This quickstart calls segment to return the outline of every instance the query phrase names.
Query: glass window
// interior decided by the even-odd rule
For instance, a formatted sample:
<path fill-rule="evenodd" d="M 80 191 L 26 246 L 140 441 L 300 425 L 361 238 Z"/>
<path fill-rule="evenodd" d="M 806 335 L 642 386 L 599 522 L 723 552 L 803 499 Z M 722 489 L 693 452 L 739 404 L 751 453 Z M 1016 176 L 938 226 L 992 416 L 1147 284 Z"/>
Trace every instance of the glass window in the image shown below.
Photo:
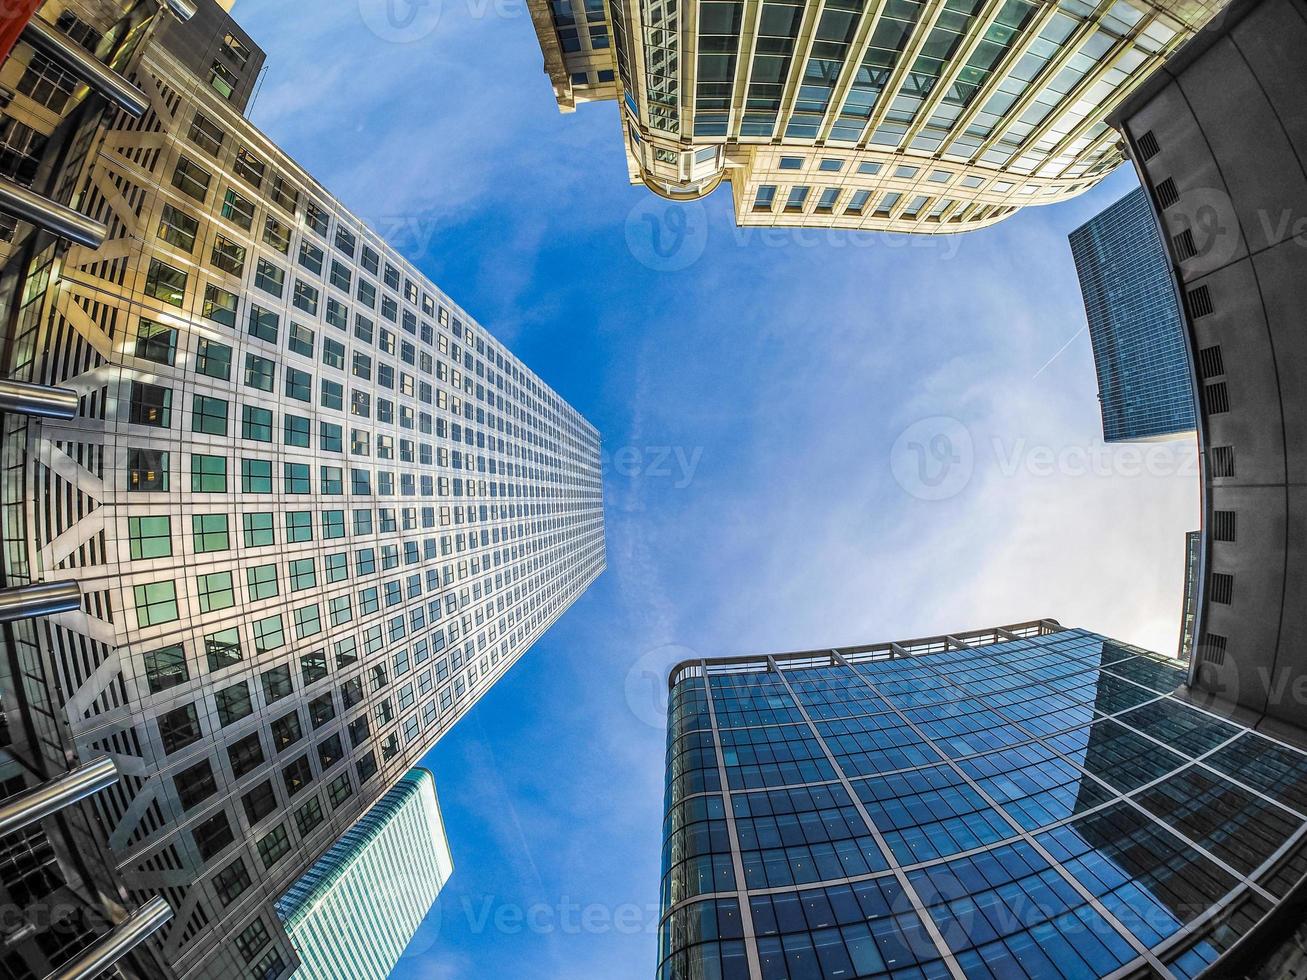
<path fill-rule="evenodd" d="M 227 410 L 228 404 L 225 400 L 204 395 L 197 394 L 193 397 L 192 418 L 192 431 L 201 433 L 224 436 L 227 434 Z"/>
<path fill-rule="evenodd" d="M 143 663 L 149 691 L 155 693 L 180 685 L 190 679 L 183 644 L 174 644 L 144 654 Z"/>
<path fill-rule="evenodd" d="M 235 173 L 254 187 L 260 188 L 264 179 L 266 167 L 264 162 L 243 146 L 238 152 L 233 167 Z"/>
<path fill-rule="evenodd" d="M 284 417 L 284 426 L 283 441 L 288 445 L 303 448 L 310 447 L 310 433 L 311 419 L 287 413 Z"/>
<path fill-rule="evenodd" d="M 283 621 L 281 615 L 275 615 L 255 622 L 252 626 L 255 640 L 255 648 L 258 653 L 268 653 L 285 645 L 285 638 Z"/>
<path fill-rule="evenodd" d="M 273 392 L 275 383 L 275 361 L 247 352 L 245 367 L 245 383 L 248 387 L 267 392 Z"/>
<path fill-rule="evenodd" d="M 225 132 L 213 122 L 201 113 L 197 112 L 194 117 L 187 137 L 198 146 L 215 156 L 219 153 L 225 137 Z"/>
<path fill-rule="evenodd" d="M 345 354 L 346 350 L 344 345 L 328 337 L 324 337 L 322 360 L 324 364 L 335 369 L 344 370 L 345 366 Z"/>
<path fill-rule="evenodd" d="M 284 825 L 279 825 L 258 841 L 257 848 L 265 869 L 270 869 L 283 857 L 289 852 L 290 848 L 289 838 Z M 262 920 L 256 920 L 256 925 L 262 927 Z M 246 954 L 247 961 L 252 958 L 253 954 Z M 243 934 L 238 940 L 238 949 L 240 946 L 240 940 L 244 938 Z M 266 943 L 266 931 L 265 942 L 260 944 L 259 949 Z"/>
<path fill-rule="evenodd" d="M 128 448 L 128 492 L 147 491 L 167 491 L 169 487 L 169 460 L 167 452 L 149 449 Z"/>
<path fill-rule="evenodd" d="M 242 275 L 246 256 L 246 247 L 219 235 L 215 240 L 211 256 L 211 262 L 213 266 L 225 272 L 238 277 Z"/>
<path fill-rule="evenodd" d="M 158 715 L 157 724 L 162 745 L 166 754 L 172 754 L 199 740 L 203 734 L 198 721 L 198 717 L 194 704 L 188 704 Z"/>
<path fill-rule="evenodd" d="M 257 264 L 254 285 L 260 289 L 279 298 L 283 296 L 284 291 L 285 271 L 275 264 L 261 257 Z"/>
<path fill-rule="evenodd" d="M 200 338 L 197 343 L 196 364 L 196 370 L 198 374 L 226 381 L 230 379 L 230 372 L 232 351 L 230 347 L 215 341 Z"/>
<path fill-rule="evenodd" d="M 198 850 L 203 860 L 208 861 L 219 853 L 235 839 L 225 812 L 220 811 L 213 816 L 195 825 L 192 831 L 192 835 Z"/>
<path fill-rule="evenodd" d="M 189 274 L 157 259 L 152 259 L 148 270 L 145 288 L 146 294 L 163 302 L 181 308 L 184 304 L 184 298 Z"/>
<path fill-rule="evenodd" d="M 133 586 L 138 627 L 143 628 L 179 619 L 175 583 L 166 581 Z"/>
<path fill-rule="evenodd" d="M 238 299 L 235 293 L 223 289 L 213 284 L 206 284 L 202 312 L 203 316 L 230 328 L 235 329 Z"/>
<path fill-rule="evenodd" d="M 170 427 L 172 389 L 133 380 L 130 392 L 129 419 L 131 423 L 163 428 Z"/>
<path fill-rule="evenodd" d="M 215 692 L 215 704 L 220 724 L 225 727 L 250 715 L 253 711 L 253 705 L 247 681 L 240 681 Z"/>
<path fill-rule="evenodd" d="M 174 777 L 174 783 L 183 811 L 188 811 L 215 793 L 217 789 L 210 763 L 207 759 L 179 772 Z"/>
<path fill-rule="evenodd" d="M 252 229 L 255 207 L 253 203 L 246 199 L 233 189 L 227 188 L 220 211 L 221 216 L 247 231 Z"/>
<path fill-rule="evenodd" d="M 300 740 L 302 736 L 302 730 L 297 711 L 292 711 L 276 720 L 272 723 L 273 742 L 276 749 L 280 751 Z M 287 675 L 287 684 L 289 684 L 289 675 Z"/>
<path fill-rule="evenodd" d="M 227 493 L 227 457 L 205 454 L 191 453 L 191 491 L 198 493 Z"/>
<path fill-rule="evenodd" d="M 210 172 L 199 166 L 185 156 L 181 156 L 175 169 L 172 179 L 173 186 L 200 202 L 205 201 L 212 177 Z"/>
<path fill-rule="evenodd" d="M 272 490 L 272 461 L 255 459 L 241 459 L 241 489 L 243 493 L 271 494 Z"/>
<path fill-rule="evenodd" d="M 285 514 L 287 537 L 288 542 L 300 542 L 312 540 L 312 513 L 308 511 L 290 511 Z"/>
<path fill-rule="evenodd" d="M 172 553 L 170 531 L 170 518 L 166 516 L 128 518 L 128 524 L 131 560 L 136 560 L 170 556 Z"/>
<path fill-rule="evenodd" d="M 315 335 L 313 330 L 292 321 L 289 328 L 288 341 L 288 347 L 293 352 L 311 358 L 314 354 L 314 345 Z"/>
<path fill-rule="evenodd" d="M 309 373 L 287 365 L 285 375 L 285 395 L 289 398 L 306 402 L 311 402 L 312 393 L 312 377 Z"/>
<path fill-rule="evenodd" d="M 275 218 L 268 216 L 265 220 L 263 235 L 263 241 L 282 254 L 289 254 L 291 235 L 290 229 Z"/>
<path fill-rule="evenodd" d="M 293 301 L 294 306 L 311 315 L 317 316 L 319 301 L 319 290 L 297 278 L 294 288 Z"/>
<path fill-rule="evenodd" d="M 308 241 L 302 241 L 298 257 L 298 261 L 301 266 L 318 275 L 322 273 L 324 259 L 325 255 L 322 249 Z"/>
<path fill-rule="evenodd" d="M 193 253 L 200 221 L 180 209 L 165 203 L 162 208 L 160 223 L 157 234 L 159 238 L 188 253 Z"/>
<path fill-rule="evenodd" d="M 273 430 L 273 413 L 269 410 L 245 404 L 242 408 L 242 437 L 246 439 L 268 443 L 272 442 Z"/>
<path fill-rule="evenodd" d="M 310 468 L 308 464 L 285 462 L 283 475 L 284 485 L 284 493 L 297 495 L 311 493 Z"/>
<path fill-rule="evenodd" d="M 224 514 L 196 514 L 192 516 L 194 550 L 198 553 L 208 553 L 228 550 L 230 546 L 228 522 L 228 516 Z"/>
<path fill-rule="evenodd" d="M 270 780 L 265 780 L 243 795 L 242 802 L 248 820 L 251 825 L 255 825 L 277 809 L 278 802 Z"/>
<path fill-rule="evenodd" d="M 312 200 L 307 202 L 305 218 L 308 225 L 314 232 L 321 236 L 325 236 L 328 232 L 329 222 L 328 213 L 316 202 Z"/>
<path fill-rule="evenodd" d="M 207 662 L 209 671 L 217 671 L 243 660 L 238 627 L 231 627 L 208 635 L 204 638 Z"/>
<path fill-rule="evenodd" d="M 293 797 L 312 782 L 313 776 L 307 753 L 292 761 L 282 771 L 283 781 L 288 797 Z"/>
<path fill-rule="evenodd" d="M 228 753 L 230 764 L 234 774 L 238 778 L 252 771 L 265 762 L 265 756 L 261 743 L 259 733 L 256 731 L 228 745 Z"/>
<path fill-rule="evenodd" d="M 275 564 L 247 567 L 247 586 L 250 602 L 278 596 L 277 568 Z"/>
<path fill-rule="evenodd" d="M 230 904 L 246 890 L 250 887 L 252 882 L 243 859 L 239 857 L 216 875 L 213 880 L 214 887 L 224 907 Z"/>
<path fill-rule="evenodd" d="M 243 514 L 244 542 L 246 547 L 260 547 L 269 546 L 275 544 L 274 518 L 272 512 L 258 512 Z"/>
<path fill-rule="evenodd" d="M 207 613 L 231 607 L 235 604 L 235 599 L 231 571 L 224 571 L 197 576 L 197 595 L 200 613 Z"/>

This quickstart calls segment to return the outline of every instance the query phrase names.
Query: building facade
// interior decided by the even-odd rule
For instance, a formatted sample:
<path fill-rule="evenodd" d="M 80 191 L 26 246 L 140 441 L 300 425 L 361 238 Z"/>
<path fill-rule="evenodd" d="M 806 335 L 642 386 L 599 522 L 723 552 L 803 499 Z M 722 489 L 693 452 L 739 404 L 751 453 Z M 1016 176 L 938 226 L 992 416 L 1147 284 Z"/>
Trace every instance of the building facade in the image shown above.
<path fill-rule="evenodd" d="M 1183 664 L 1188 665 L 1192 659 L 1195 638 L 1194 633 L 1201 576 L 1202 531 L 1192 531 L 1185 534 L 1185 578 L 1183 592 L 1180 635 L 1177 657 Z"/>
<path fill-rule="evenodd" d="M 1129 193 L 1069 235 L 1084 302 L 1098 381 L 1104 438 L 1108 442 L 1144 441 L 1192 435 L 1196 426 L 1190 367 L 1181 312 L 1174 287 L 1169 261 L 1158 234 L 1146 193 L 1141 188 Z"/>
<path fill-rule="evenodd" d="M 9 262 L 12 300 L 5 318 L 6 379 L 72 391 L 72 418 L 5 417 L 3 501 L 6 585 L 66 585 L 81 593 L 75 607 L 26 623 L 11 641 L 20 661 L 12 681 L 47 692 L 50 724 L 71 762 L 110 757 L 122 778 L 89 805 L 130 904 L 161 895 L 175 915 L 151 946 L 182 977 L 286 977 L 298 962 L 273 903 L 489 689 L 604 569 L 598 433 L 549 387 L 241 115 L 246 76 L 213 65 L 259 60 L 246 36 L 224 30 L 219 36 L 151 45 L 129 72 L 146 105 L 137 117 L 117 110 L 60 176 L 74 208 L 106 227 L 97 247 L 39 238 Z M 209 0 L 201 24 L 227 23 Z M 6 710 L 25 702 L 5 691 Z"/>
<path fill-rule="evenodd" d="M 729 180 L 738 224 L 948 233 L 990 225 L 1027 205 L 1062 201 L 1092 186 L 1124 158 L 1105 116 L 1221 6 L 1220 0 L 1185 2 L 1127 0 L 1095 6 L 1074 0 L 897 0 L 891 3 L 833 0 L 799 2 L 710 0 L 684 6 L 672 0 L 555 0 L 532 11 L 548 74 L 561 109 L 599 97 L 619 100 L 629 179 L 676 201 L 700 198 Z"/>
<path fill-rule="evenodd" d="M 304 980 L 386 980 L 454 870 L 431 772 L 418 768 L 409 772 L 314 864 L 277 903 L 276 909 L 302 962 L 295 976 Z"/>
<path fill-rule="evenodd" d="M 1013 977 L 1198 976 L 1287 898 L 1307 871 L 1307 754 L 1182 700 L 1185 673 L 1177 663 L 1081 630 L 1046 621 L 896 643 L 766 657 L 689 661 L 671 674 L 659 980 L 711 976 L 740 980 L 896 976 Z"/>

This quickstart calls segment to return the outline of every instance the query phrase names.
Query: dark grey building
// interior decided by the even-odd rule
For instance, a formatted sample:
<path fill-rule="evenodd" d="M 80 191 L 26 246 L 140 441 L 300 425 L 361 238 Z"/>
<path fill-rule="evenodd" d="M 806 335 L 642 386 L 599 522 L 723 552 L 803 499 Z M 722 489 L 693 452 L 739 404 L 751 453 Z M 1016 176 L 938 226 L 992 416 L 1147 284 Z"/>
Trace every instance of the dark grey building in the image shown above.
<path fill-rule="evenodd" d="M 1069 236 L 1082 291 L 1097 374 L 1104 438 L 1108 442 L 1151 440 L 1192 433 L 1196 422 L 1181 316 L 1165 253 L 1144 191 L 1139 188 L 1112 204 Z"/>

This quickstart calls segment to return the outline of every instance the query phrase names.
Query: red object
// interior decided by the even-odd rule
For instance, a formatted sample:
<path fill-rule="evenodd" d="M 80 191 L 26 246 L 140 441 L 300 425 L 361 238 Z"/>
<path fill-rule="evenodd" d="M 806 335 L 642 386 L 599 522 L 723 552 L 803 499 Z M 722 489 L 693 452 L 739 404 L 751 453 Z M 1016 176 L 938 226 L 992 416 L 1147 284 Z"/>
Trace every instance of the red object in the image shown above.
<path fill-rule="evenodd" d="M 42 0 L 0 0 L 0 64 L 7 59 L 23 30 L 33 15 Z"/>

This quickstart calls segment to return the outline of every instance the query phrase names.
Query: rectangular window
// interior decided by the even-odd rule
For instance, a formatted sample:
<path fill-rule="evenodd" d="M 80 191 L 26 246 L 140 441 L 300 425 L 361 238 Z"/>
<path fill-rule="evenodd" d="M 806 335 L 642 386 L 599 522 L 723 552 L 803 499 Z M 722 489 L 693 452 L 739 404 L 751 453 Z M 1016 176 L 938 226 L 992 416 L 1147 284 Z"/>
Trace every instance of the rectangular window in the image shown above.
<path fill-rule="evenodd" d="M 196 362 L 196 370 L 198 374 L 226 381 L 230 380 L 230 372 L 232 349 L 227 346 L 218 342 L 202 338 L 197 341 Z"/>
<path fill-rule="evenodd" d="M 349 295 L 352 285 L 352 278 L 351 273 L 348 267 L 338 261 L 333 260 L 331 270 L 330 279 L 331 285 L 337 287 Z"/>
<path fill-rule="evenodd" d="M 256 652 L 260 654 L 271 652 L 285 645 L 285 637 L 283 621 L 281 615 L 275 615 L 257 621 L 252 624 Z"/>
<path fill-rule="evenodd" d="M 345 369 L 345 357 L 346 349 L 344 345 L 328 337 L 324 337 L 322 361 L 327 366 L 341 370 Z"/>
<path fill-rule="evenodd" d="M 307 203 L 305 218 L 308 225 L 315 233 L 325 237 L 328 231 L 329 219 L 327 212 L 318 204 L 311 200 Z"/>
<path fill-rule="evenodd" d="M 313 316 L 317 316 L 319 300 L 319 290 L 297 278 L 294 288 L 293 302 L 294 306 Z"/>
<path fill-rule="evenodd" d="M 232 743 L 228 747 L 229 762 L 235 776 L 239 778 L 249 773 L 265 762 L 265 756 L 258 732 L 256 731 Z"/>
<path fill-rule="evenodd" d="M 213 284 L 206 284 L 205 289 L 202 311 L 203 316 L 230 328 L 235 328 L 237 311 L 238 299 L 235 293 L 223 289 Z"/>
<path fill-rule="evenodd" d="M 355 253 L 357 239 L 355 235 L 342 225 L 338 225 L 335 240 L 336 247 L 352 258 Z"/>
<path fill-rule="evenodd" d="M 347 329 L 348 323 L 348 309 L 339 301 L 333 297 L 329 297 L 326 304 L 325 318 L 328 324 L 343 331 Z"/>
<path fill-rule="evenodd" d="M 212 817 L 197 824 L 191 832 L 197 848 L 203 860 L 207 861 L 216 856 L 235 839 L 225 812 L 220 810 Z"/>
<path fill-rule="evenodd" d="M 307 494 L 311 493 L 310 468 L 308 464 L 284 462 L 284 493 L 294 495 Z"/>
<path fill-rule="evenodd" d="M 261 679 L 266 702 L 270 704 L 290 695 L 293 691 L 291 676 L 291 670 L 289 665 L 281 665 L 263 672 Z M 299 739 L 299 727 L 298 716 L 293 713 L 280 720 L 285 724 L 292 724 L 296 735 L 284 744 Z"/>
<path fill-rule="evenodd" d="M 251 548 L 271 546 L 275 543 L 274 517 L 271 512 L 256 512 L 243 514 L 243 529 L 245 546 Z"/>
<path fill-rule="evenodd" d="M 245 386 L 267 392 L 273 392 L 275 384 L 275 362 L 251 353 L 247 353 L 245 368 Z"/>
<path fill-rule="evenodd" d="M 268 443 L 272 442 L 273 430 L 273 413 L 269 410 L 245 404 L 242 408 L 242 437 L 250 440 Z"/>
<path fill-rule="evenodd" d="M 167 452 L 149 449 L 129 448 L 128 485 L 129 492 L 148 491 L 169 491 L 169 460 Z"/>
<path fill-rule="evenodd" d="M 247 567 L 247 590 L 251 603 L 277 596 L 279 592 L 277 573 L 277 568 L 274 564 Z"/>
<path fill-rule="evenodd" d="M 287 365 L 286 370 L 284 388 L 286 397 L 305 402 L 311 402 L 312 394 L 312 376 L 308 373 Z"/>
<path fill-rule="evenodd" d="M 143 660 L 149 691 L 154 694 L 179 685 L 190 679 L 183 644 L 175 644 L 144 654 Z"/>
<path fill-rule="evenodd" d="M 161 741 L 166 754 L 172 754 L 199 740 L 203 734 L 198 721 L 198 717 L 194 704 L 188 704 L 158 715 L 157 725 Z"/>
<path fill-rule="evenodd" d="M 196 553 L 205 553 L 225 551 L 230 547 L 228 520 L 227 514 L 197 514 L 192 516 L 193 534 L 193 545 Z"/>
<path fill-rule="evenodd" d="M 192 418 L 192 432 L 223 436 L 227 435 L 227 416 L 228 404 L 225 400 L 204 395 L 197 394 L 193 397 Z"/>
<path fill-rule="evenodd" d="M 224 195 L 223 203 L 220 210 L 221 216 L 247 231 L 252 230 L 255 208 L 253 203 L 246 199 L 233 189 L 228 188 Z"/>
<path fill-rule="evenodd" d="M 130 393 L 129 412 L 129 421 L 136 424 L 165 428 L 170 427 L 171 415 L 171 389 L 133 380 Z"/>
<path fill-rule="evenodd" d="M 278 805 L 277 799 L 270 780 L 265 780 L 248 792 L 242 798 L 242 802 L 249 824 L 254 825 L 276 810 Z"/>
<path fill-rule="evenodd" d="M 163 302 L 181 308 L 184 304 L 184 298 L 189 274 L 157 259 L 152 259 L 148 270 L 145 288 L 146 294 Z"/>
<path fill-rule="evenodd" d="M 311 358 L 314 354 L 314 347 L 315 335 L 313 330 L 299 324 L 292 322 L 289 329 L 288 346 L 292 352 Z"/>
<path fill-rule="evenodd" d="M 197 593 L 199 608 L 202 614 L 221 610 L 232 607 L 235 603 L 232 575 L 230 571 L 224 571 L 197 576 Z"/>
<path fill-rule="evenodd" d="M 291 543 L 311 541 L 313 537 L 312 532 L 312 511 L 288 511 L 285 515 L 285 520 L 287 536 L 287 541 Z"/>
<path fill-rule="evenodd" d="M 214 696 L 217 715 L 221 725 L 225 727 L 249 716 L 254 711 L 247 681 L 241 681 L 215 692 Z"/>
<path fill-rule="evenodd" d="M 262 238 L 264 242 L 283 254 L 289 254 L 291 235 L 291 230 L 273 217 L 265 217 L 265 224 Z"/>
<path fill-rule="evenodd" d="M 260 188 L 264 179 L 266 167 L 265 163 L 246 148 L 242 147 L 239 151 L 234 162 L 234 172 L 253 187 Z"/>
<path fill-rule="evenodd" d="M 218 236 L 215 240 L 211 256 L 211 262 L 213 266 L 237 277 L 242 276 L 247 252 L 245 247 L 222 236 Z"/>
<path fill-rule="evenodd" d="M 325 452 L 343 453 L 343 428 L 338 424 L 322 421 L 319 425 L 319 435 L 320 449 Z"/>
<path fill-rule="evenodd" d="M 287 413 L 284 417 L 283 442 L 288 445 L 303 448 L 308 448 L 310 444 L 310 433 L 311 419 L 305 418 Z"/>
<path fill-rule="evenodd" d="M 198 201 L 203 202 L 206 198 L 212 177 L 211 173 L 193 162 L 188 157 L 180 157 L 172 178 L 173 186 Z"/>
<path fill-rule="evenodd" d="M 264 291 L 279 298 L 283 297 L 284 289 L 285 271 L 270 261 L 260 258 L 257 263 L 254 281 L 255 286 Z"/>
<path fill-rule="evenodd" d="M 208 118 L 201 113 L 197 112 L 194 117 L 188 133 L 188 139 L 212 155 L 218 155 L 225 137 L 225 132 Z"/>
<path fill-rule="evenodd" d="M 159 238 L 188 253 L 193 252 L 199 227 L 199 221 L 180 209 L 168 204 L 163 204 L 160 223 L 157 234 Z"/>
<path fill-rule="evenodd" d="M 252 882 L 243 859 L 238 857 L 235 861 L 217 874 L 213 880 L 214 887 L 224 907 L 229 905 L 246 890 L 251 886 Z"/>
<path fill-rule="evenodd" d="M 133 586 L 138 627 L 143 628 L 162 623 L 175 621 L 179 619 L 175 583 L 168 581 Z"/>
<path fill-rule="evenodd" d="M 295 214 L 298 204 L 300 191 L 290 183 L 284 176 L 278 174 L 273 177 L 271 188 L 271 195 L 273 202 L 290 214 Z"/>
<path fill-rule="evenodd" d="M 166 516 L 156 517 L 132 517 L 128 519 L 130 554 L 132 560 L 166 557 L 172 555 L 170 518 Z"/>
<path fill-rule="evenodd" d="M 134 354 L 138 357 L 157 363 L 170 366 L 174 365 L 177 342 L 177 330 L 143 318 L 138 323 Z"/>
<path fill-rule="evenodd" d="M 322 273 L 324 258 L 324 253 L 322 249 L 308 241 L 302 241 L 298 257 L 298 261 L 301 266 L 318 275 Z"/>
<path fill-rule="evenodd" d="M 272 493 L 272 464 L 270 460 L 252 459 L 241 459 L 241 489 L 243 493 L 268 494 Z"/>
<path fill-rule="evenodd" d="M 290 848 L 289 838 L 284 825 L 278 825 L 275 829 L 258 841 L 257 848 L 265 869 L 270 869 L 283 857 L 289 852 Z M 244 937 L 238 937 L 238 946 Z M 262 926 L 261 921 L 256 921 L 256 925 Z"/>

